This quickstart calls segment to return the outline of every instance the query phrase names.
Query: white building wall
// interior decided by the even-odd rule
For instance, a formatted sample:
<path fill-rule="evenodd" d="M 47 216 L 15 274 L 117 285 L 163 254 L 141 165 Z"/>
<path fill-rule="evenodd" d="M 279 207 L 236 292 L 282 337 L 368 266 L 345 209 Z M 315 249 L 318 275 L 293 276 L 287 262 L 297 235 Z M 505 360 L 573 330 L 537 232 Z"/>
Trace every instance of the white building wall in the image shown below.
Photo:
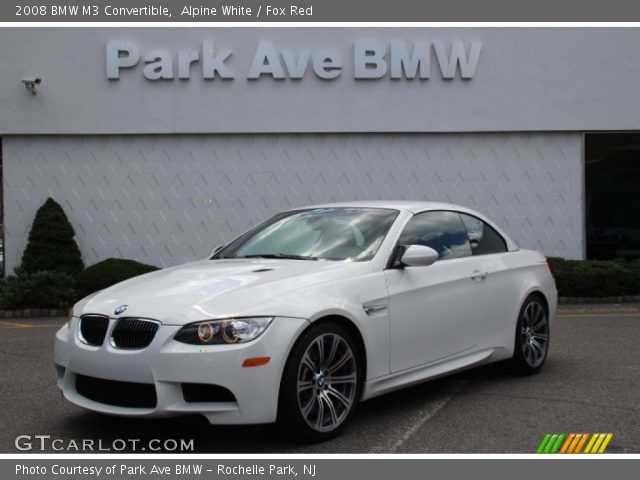
<path fill-rule="evenodd" d="M 463 132 L 636 130 L 640 124 L 640 28 L 355 28 L 254 27 L 246 28 L 154 28 L 143 27 L 79 28 L 0 28 L 0 135 L 27 134 L 162 134 L 300 132 Z M 354 79 L 356 41 L 374 42 L 386 46 L 386 61 L 391 62 L 390 42 L 399 41 L 407 47 L 438 42 L 449 48 L 453 42 L 461 42 L 468 48 L 474 42 L 483 44 L 473 79 L 443 78 L 435 53 L 426 64 L 431 70 L 430 79 L 390 79 L 390 72 L 376 80 Z M 128 41 L 139 47 L 141 55 L 160 50 L 171 56 L 175 78 L 180 50 L 200 51 L 203 41 L 214 42 L 214 52 L 226 49 L 232 53 L 227 62 L 234 79 L 203 80 L 201 63 L 193 66 L 190 79 L 149 80 L 143 76 L 144 61 L 121 72 L 120 80 L 108 80 L 106 68 L 106 44 L 112 41 Z M 287 51 L 296 59 L 305 51 L 320 55 L 322 51 L 334 51 L 343 61 L 343 71 L 334 81 L 318 78 L 309 64 L 301 80 L 275 79 L 265 74 L 259 81 L 246 78 L 260 42 L 271 42 L 283 66 L 282 52 Z M 37 95 L 29 95 L 20 79 L 25 76 L 41 77 Z"/>
<path fill-rule="evenodd" d="M 6 273 L 11 273 L 20 261 L 35 212 L 49 195 L 62 204 L 73 225 L 86 265 L 110 257 L 125 257 L 160 266 L 174 265 L 206 256 L 214 245 L 225 243 L 258 221 L 289 207 L 330 201 L 380 199 L 410 199 L 454 202 L 475 208 L 494 219 L 511 234 L 522 247 L 540 249 L 548 255 L 576 258 L 583 258 L 583 194 L 581 133 L 483 133 L 475 134 L 325 134 L 94 136 L 7 136 L 3 140 Z"/>

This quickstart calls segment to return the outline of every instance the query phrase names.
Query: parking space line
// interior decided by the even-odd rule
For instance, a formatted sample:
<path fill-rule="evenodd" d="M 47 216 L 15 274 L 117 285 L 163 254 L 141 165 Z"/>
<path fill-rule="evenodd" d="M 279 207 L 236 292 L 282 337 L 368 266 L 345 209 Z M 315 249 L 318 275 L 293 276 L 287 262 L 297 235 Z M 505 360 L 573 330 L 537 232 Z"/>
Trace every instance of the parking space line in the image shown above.
<path fill-rule="evenodd" d="M 373 449 L 370 453 L 380 453 L 385 452 L 392 453 L 396 451 L 424 426 L 423 425 L 440 411 L 445 406 L 449 403 L 452 399 L 468 382 L 467 380 L 456 380 L 450 380 L 448 389 L 436 398 L 425 403 L 418 413 L 416 421 L 409 426 L 399 438 L 398 438 L 387 448 L 382 447 Z"/>
<path fill-rule="evenodd" d="M 4 321 L 0 321 L 0 327 L 11 328 L 32 328 L 32 326 L 28 324 L 22 323 Z"/>
<path fill-rule="evenodd" d="M 52 324 L 38 325 L 23 323 L 4 321 L 0 321 L 0 329 L 4 329 L 27 328 L 59 328 L 64 324 Z"/>

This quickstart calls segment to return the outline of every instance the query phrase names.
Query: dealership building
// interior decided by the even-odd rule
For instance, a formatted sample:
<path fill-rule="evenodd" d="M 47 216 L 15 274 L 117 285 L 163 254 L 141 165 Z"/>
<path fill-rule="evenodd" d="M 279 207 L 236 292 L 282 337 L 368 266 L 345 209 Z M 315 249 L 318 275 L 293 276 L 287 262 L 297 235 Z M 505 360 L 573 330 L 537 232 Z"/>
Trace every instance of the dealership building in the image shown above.
<path fill-rule="evenodd" d="M 291 27 L 143 28 L 8 28 L 0 29 L 0 136 L 1 140 L 4 272 L 10 274 L 20 261 L 36 210 L 50 196 L 61 204 L 72 222 L 86 265 L 111 257 L 129 258 L 163 267 L 205 257 L 215 245 L 223 244 L 255 223 L 281 210 L 324 202 L 379 199 L 406 199 L 452 202 L 474 208 L 498 222 L 522 247 L 538 249 L 551 256 L 579 259 L 640 257 L 640 30 L 629 28 L 308 28 Z"/>

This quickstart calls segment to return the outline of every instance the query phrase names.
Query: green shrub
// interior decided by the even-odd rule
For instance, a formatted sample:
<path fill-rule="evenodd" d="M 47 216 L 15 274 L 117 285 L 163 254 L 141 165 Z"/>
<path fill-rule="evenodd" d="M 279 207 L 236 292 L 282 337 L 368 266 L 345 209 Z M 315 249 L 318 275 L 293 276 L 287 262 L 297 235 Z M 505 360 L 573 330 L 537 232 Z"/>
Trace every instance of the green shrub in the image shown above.
<path fill-rule="evenodd" d="M 21 268 L 27 273 L 32 274 L 39 271 L 64 272 L 73 276 L 80 272 L 84 267 L 79 248 L 74 239 L 75 234 L 74 230 L 61 206 L 51 198 L 48 198 L 42 206 L 38 209 L 29 234 L 27 245 L 23 254 Z"/>
<path fill-rule="evenodd" d="M 559 296 L 564 297 L 600 297 L 634 295 L 640 295 L 640 261 L 634 261 L 616 260 L 612 261 L 584 260 L 567 260 L 559 258 L 550 258 L 554 270 Z"/>
<path fill-rule="evenodd" d="M 88 267 L 77 276 L 76 281 L 76 287 L 78 298 L 82 298 L 94 292 L 108 287 L 124 280 L 146 273 L 157 270 L 157 267 L 126 259 L 109 258 Z"/>
<path fill-rule="evenodd" d="M 6 309 L 27 307 L 46 308 L 62 308 L 70 306 L 74 301 L 76 296 L 73 277 L 67 273 L 55 271 L 41 271 L 30 273 L 20 269 L 16 269 L 17 275 L 8 277 L 0 282 L 0 308 Z"/>

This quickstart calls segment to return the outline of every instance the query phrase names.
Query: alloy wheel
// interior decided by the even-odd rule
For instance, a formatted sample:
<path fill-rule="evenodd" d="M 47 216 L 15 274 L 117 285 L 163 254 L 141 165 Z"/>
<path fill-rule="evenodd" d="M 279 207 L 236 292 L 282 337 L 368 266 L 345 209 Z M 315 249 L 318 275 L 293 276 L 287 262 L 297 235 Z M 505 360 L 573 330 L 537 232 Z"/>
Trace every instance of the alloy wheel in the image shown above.
<path fill-rule="evenodd" d="M 315 338 L 309 345 L 303 355 L 298 369 L 297 380 L 297 392 L 298 406 L 304 419 L 309 426 L 319 432 L 329 432 L 339 427 L 348 416 L 354 405 L 357 389 L 358 375 L 356 358 L 349 343 L 337 333 L 325 333 Z"/>
<path fill-rule="evenodd" d="M 520 342 L 524 359 L 530 367 L 535 368 L 539 366 L 544 362 L 547 352 L 549 340 L 549 324 L 547 315 L 544 307 L 540 302 L 533 300 L 525 308 L 522 319 L 520 335 Z"/>

